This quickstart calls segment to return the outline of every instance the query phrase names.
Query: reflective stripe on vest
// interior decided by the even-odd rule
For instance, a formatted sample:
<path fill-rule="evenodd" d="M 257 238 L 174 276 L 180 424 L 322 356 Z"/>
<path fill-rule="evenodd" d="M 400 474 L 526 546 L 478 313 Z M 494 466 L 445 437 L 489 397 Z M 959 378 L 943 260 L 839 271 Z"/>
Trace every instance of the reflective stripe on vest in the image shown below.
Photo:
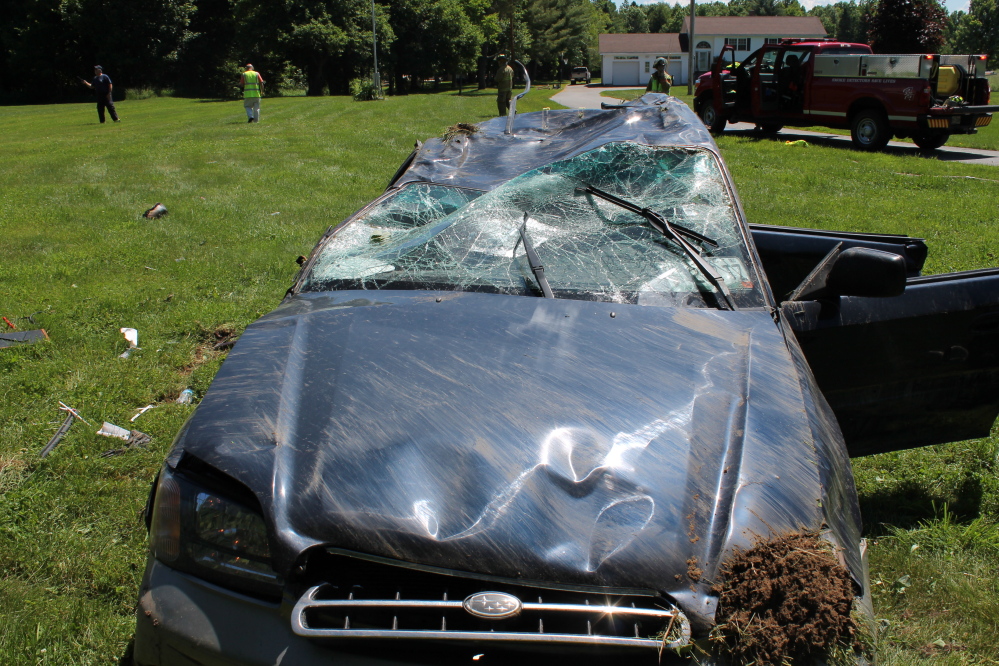
<path fill-rule="evenodd" d="M 244 98 L 257 98 L 261 96 L 259 83 L 260 77 L 258 73 L 254 71 L 245 71 L 243 75 L 244 77 Z"/>

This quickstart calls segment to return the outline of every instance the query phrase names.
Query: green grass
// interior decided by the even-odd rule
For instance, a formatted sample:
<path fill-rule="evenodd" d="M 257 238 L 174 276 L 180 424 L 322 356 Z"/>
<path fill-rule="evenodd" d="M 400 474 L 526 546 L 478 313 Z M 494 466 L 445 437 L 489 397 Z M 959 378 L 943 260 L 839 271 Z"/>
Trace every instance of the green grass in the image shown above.
<path fill-rule="evenodd" d="M 203 395 L 224 357 L 210 348 L 218 330 L 238 331 L 276 305 L 298 269 L 294 258 L 309 251 L 323 231 L 378 195 L 416 140 L 439 134 L 454 122 L 479 122 L 492 116 L 495 104 L 492 90 L 458 96 L 450 92 L 357 103 L 344 98 L 280 98 L 263 100 L 263 123 L 248 126 L 240 103 L 157 98 L 119 103 L 123 123 L 98 125 L 92 105 L 0 107 L 5 132 L 0 194 L 0 313 L 24 328 L 46 328 L 52 342 L 0 351 L 0 626 L 0 664 L 114 664 L 124 652 L 134 626 L 131 614 L 145 558 L 145 534 L 140 515 L 150 483 L 176 431 L 194 408 L 172 402 L 184 387 Z M 878 618 L 883 618 L 882 664 L 925 664 L 924 653 L 940 664 L 997 664 L 999 604 L 996 597 L 999 436 L 987 439 L 867 458 L 854 462 L 871 549 Z M 798 149 L 754 137 L 723 135 L 718 140 L 751 221 L 844 230 L 908 233 L 926 237 L 932 249 L 926 270 L 937 273 L 996 265 L 999 169 L 819 146 Z M 93 434 L 104 420 L 152 434 L 151 447 L 104 460 L 99 454 L 122 444 Z M 61 421 L 60 400 L 79 409 L 92 426 L 77 423 L 49 459 L 39 460 L 37 454 Z M 538 89 L 519 102 L 523 111 L 558 106 L 546 99 L 555 91 Z M 123 360 L 122 326 L 138 328 L 140 349 Z M 158 201 L 171 213 L 160 220 L 141 220 L 140 213 Z M 137 407 L 159 405 L 129 424 Z"/>
<path fill-rule="evenodd" d="M 999 114 L 994 114 L 995 117 L 991 125 L 981 128 L 976 134 L 968 135 L 952 135 L 947 142 L 946 146 L 955 146 L 988 150 L 999 150 Z M 644 93 L 644 89 L 624 89 L 600 92 L 601 96 L 616 98 L 627 101 L 638 98 Z M 818 126 L 811 127 L 789 128 L 785 132 L 791 132 L 798 129 L 844 135 L 849 135 L 851 131 L 847 130 Z M 686 86 L 674 86 L 672 90 L 674 96 L 683 101 L 693 108 L 693 101 L 692 96 L 686 94 Z M 993 89 L 997 88 L 997 83 L 992 83 Z M 993 103 L 997 103 L 995 93 Z M 901 141 L 912 142 L 908 138 Z"/>

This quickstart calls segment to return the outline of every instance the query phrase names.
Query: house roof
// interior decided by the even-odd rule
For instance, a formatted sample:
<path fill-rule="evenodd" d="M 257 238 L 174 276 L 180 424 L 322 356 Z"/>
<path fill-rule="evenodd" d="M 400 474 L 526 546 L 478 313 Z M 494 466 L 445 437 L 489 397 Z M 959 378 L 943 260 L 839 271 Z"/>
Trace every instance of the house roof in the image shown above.
<path fill-rule="evenodd" d="M 778 16 L 732 16 L 728 17 L 697 17 L 695 24 L 696 35 L 751 36 L 798 37 L 825 36 L 827 33 L 819 17 L 815 16 L 800 17 Z M 683 20 L 682 32 L 688 32 L 689 17 Z"/>
<path fill-rule="evenodd" d="M 635 34 L 599 34 L 599 50 L 600 54 L 619 53 L 642 53 L 659 54 L 678 53 L 682 52 L 678 33 L 639 33 Z M 700 24 L 695 23 L 695 28 Z"/>

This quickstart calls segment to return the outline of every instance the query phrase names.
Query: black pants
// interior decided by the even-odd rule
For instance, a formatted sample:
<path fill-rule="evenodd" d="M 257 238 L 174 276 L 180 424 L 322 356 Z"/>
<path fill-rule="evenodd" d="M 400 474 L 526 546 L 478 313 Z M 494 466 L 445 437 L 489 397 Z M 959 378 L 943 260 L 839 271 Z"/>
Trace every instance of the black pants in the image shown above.
<path fill-rule="evenodd" d="M 118 121 L 118 117 L 116 113 L 115 106 L 109 94 L 104 96 L 98 96 L 97 103 L 97 110 L 100 122 L 101 124 L 105 123 L 105 107 L 108 110 L 113 121 Z"/>

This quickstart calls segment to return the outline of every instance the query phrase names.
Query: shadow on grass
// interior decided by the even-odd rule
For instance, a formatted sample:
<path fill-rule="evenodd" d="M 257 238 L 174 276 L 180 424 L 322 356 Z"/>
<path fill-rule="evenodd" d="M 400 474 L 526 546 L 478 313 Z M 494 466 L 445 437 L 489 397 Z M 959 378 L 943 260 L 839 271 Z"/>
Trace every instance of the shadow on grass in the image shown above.
<path fill-rule="evenodd" d="M 818 136 L 797 131 L 793 128 L 785 128 L 776 134 L 765 134 L 755 129 L 748 129 L 726 130 L 723 134 L 746 138 L 757 141 L 769 141 L 780 142 L 804 140 L 811 144 L 819 145 L 848 151 L 852 153 L 865 154 L 869 152 L 857 149 L 853 145 L 849 135 L 831 135 Z M 981 160 L 990 158 L 976 152 L 969 152 L 961 147 L 953 146 L 946 146 L 950 150 L 924 150 L 914 145 L 910 147 L 894 146 L 890 145 L 876 152 L 889 155 L 900 156 L 915 156 L 943 161 Z"/>
<path fill-rule="evenodd" d="M 920 522 L 927 521 L 939 516 L 942 507 L 946 506 L 957 522 L 969 522 L 979 516 L 984 491 L 979 479 L 967 478 L 947 497 L 932 493 L 914 481 L 908 481 L 889 489 L 872 493 L 864 493 L 858 498 L 863 519 L 865 536 L 878 537 L 889 533 L 888 527 L 911 529 L 917 527 Z"/>

